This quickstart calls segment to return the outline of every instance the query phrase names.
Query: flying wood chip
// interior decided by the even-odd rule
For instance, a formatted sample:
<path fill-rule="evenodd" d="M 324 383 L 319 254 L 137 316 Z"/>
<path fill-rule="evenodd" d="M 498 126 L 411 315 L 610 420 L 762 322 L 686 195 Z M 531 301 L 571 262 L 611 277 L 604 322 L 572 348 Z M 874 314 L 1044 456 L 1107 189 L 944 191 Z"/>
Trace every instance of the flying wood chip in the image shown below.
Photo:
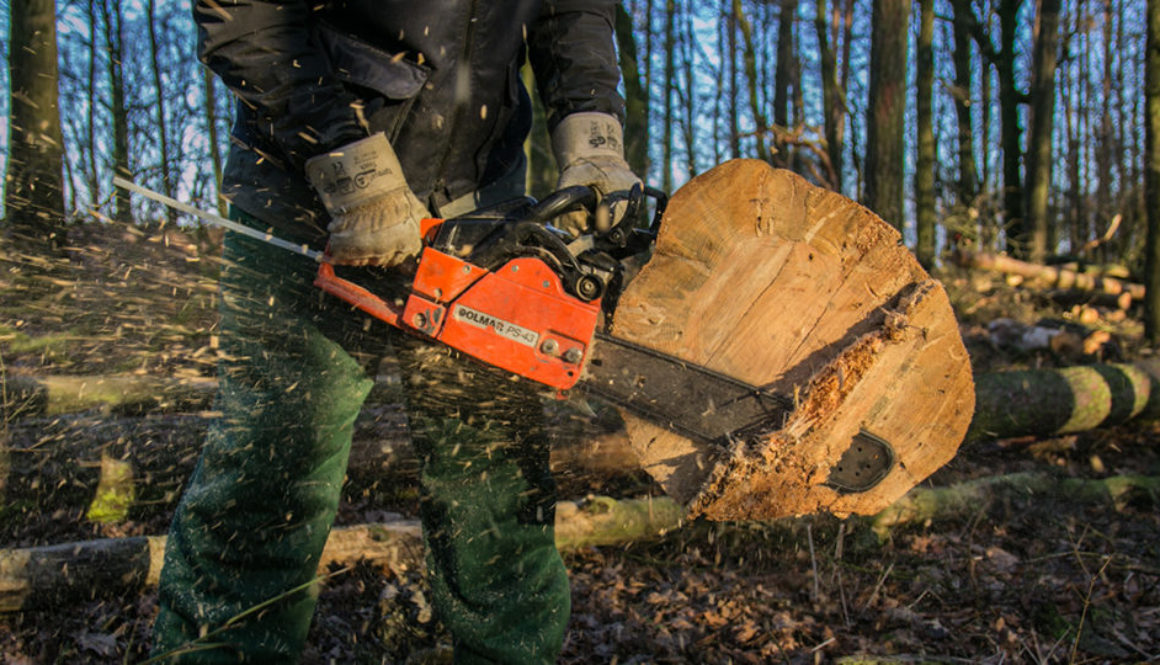
<path fill-rule="evenodd" d="M 647 471 L 693 515 L 716 520 L 764 519 L 818 512 L 874 514 L 882 510 L 953 457 L 969 425 L 974 409 L 974 392 L 968 356 L 943 287 L 920 268 L 895 229 L 856 202 L 756 160 L 734 160 L 693 179 L 673 196 L 664 218 L 653 258 L 626 290 L 616 310 L 613 334 L 793 398 L 793 408 L 782 421 L 724 446 L 695 442 L 625 413 L 632 444 Z"/>

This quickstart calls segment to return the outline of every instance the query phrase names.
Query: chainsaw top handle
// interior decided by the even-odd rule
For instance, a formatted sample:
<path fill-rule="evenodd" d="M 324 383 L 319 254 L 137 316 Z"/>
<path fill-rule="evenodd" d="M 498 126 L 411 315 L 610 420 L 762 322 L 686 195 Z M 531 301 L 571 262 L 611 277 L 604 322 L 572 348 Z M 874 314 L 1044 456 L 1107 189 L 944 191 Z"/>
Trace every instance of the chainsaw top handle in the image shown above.
<path fill-rule="evenodd" d="M 602 207 L 611 216 L 611 207 L 624 201 L 626 207 L 617 224 L 606 230 L 596 234 L 598 238 L 606 238 L 621 246 L 635 225 L 645 197 L 655 200 L 655 213 L 647 228 L 654 235 L 659 229 L 660 221 L 667 204 L 668 198 L 666 193 L 656 188 L 637 184 L 632 189 L 613 192 L 603 196 L 594 188 L 581 185 L 561 189 L 549 195 L 531 207 L 526 221 L 543 224 L 550 222 L 558 216 L 581 207 L 586 208 L 594 220 L 600 216 Z"/>

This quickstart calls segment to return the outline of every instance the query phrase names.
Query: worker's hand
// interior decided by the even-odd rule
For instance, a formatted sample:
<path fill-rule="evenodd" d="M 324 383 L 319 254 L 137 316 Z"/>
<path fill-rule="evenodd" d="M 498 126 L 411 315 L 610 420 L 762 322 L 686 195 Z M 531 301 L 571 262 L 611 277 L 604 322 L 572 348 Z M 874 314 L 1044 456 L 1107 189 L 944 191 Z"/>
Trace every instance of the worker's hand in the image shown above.
<path fill-rule="evenodd" d="M 388 267 L 400 266 L 419 253 L 421 247 L 420 220 L 430 216 L 426 208 L 412 192 L 406 182 L 396 155 L 383 133 L 372 136 L 311 159 L 306 164 L 306 174 L 332 218 L 329 226 L 329 253 L 333 263 L 347 265 L 376 265 Z"/>
<path fill-rule="evenodd" d="M 566 116 L 552 133 L 552 145 L 560 172 L 557 189 L 580 185 L 593 187 L 600 198 L 612 192 L 629 190 L 642 181 L 632 171 L 624 157 L 623 134 L 621 126 L 616 117 L 600 112 L 582 112 Z M 586 211 L 580 210 L 562 215 L 553 223 L 559 228 L 577 236 L 591 230 L 603 231 L 620 220 L 624 212 L 623 203 L 610 218 L 592 220 Z"/>

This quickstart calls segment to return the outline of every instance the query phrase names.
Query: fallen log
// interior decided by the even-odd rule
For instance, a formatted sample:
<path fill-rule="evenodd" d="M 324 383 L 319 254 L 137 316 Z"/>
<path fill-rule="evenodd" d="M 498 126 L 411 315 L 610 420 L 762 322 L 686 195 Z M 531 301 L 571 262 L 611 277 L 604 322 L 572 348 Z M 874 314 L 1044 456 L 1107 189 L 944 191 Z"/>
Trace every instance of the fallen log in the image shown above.
<path fill-rule="evenodd" d="M 200 415 L 159 415 L 140 418 L 102 419 L 93 416 L 21 421 L 10 426 L 11 439 L 0 483 L 4 493 L 3 525 L 21 525 L 25 509 L 38 512 L 90 506 L 97 496 L 103 460 L 118 460 L 133 464 L 133 486 L 137 504 L 156 511 L 170 511 L 196 461 L 209 419 Z M 1052 436 L 1120 424 L 1134 418 L 1160 418 L 1159 362 L 1131 364 L 1103 364 L 1054 369 L 1009 371 L 977 375 L 975 384 L 976 408 L 965 442 L 1032 436 Z M 379 405 L 367 410 L 357 422 L 345 496 L 360 496 L 372 487 L 412 487 L 420 464 L 409 441 L 404 414 L 398 405 Z M 552 451 L 552 469 L 562 479 L 586 485 L 599 485 L 601 480 L 626 479 L 641 467 L 625 434 L 577 423 L 557 438 Z"/>
<path fill-rule="evenodd" d="M 1106 293 L 1056 289 L 1048 292 L 1047 296 L 1053 301 L 1063 307 L 1087 306 L 1100 307 L 1107 309 L 1126 311 L 1130 309 L 1135 301 L 1130 291 L 1126 290 L 1118 294 L 1110 294 Z"/>
<path fill-rule="evenodd" d="M 9 425 L 9 439 L 0 456 L 0 534 L 22 526 L 27 511 L 43 513 L 62 508 L 90 507 L 89 518 L 104 522 L 143 518 L 147 513 L 171 511 L 195 465 L 212 416 L 208 414 L 156 414 L 144 417 L 107 418 L 92 415 L 22 420 Z M 378 499 L 387 499 L 416 484 L 420 463 L 412 444 L 401 404 L 379 404 L 368 406 L 356 421 L 344 493 L 347 499 L 375 491 Z M 622 482 L 643 476 L 624 431 L 609 431 L 602 425 L 573 419 L 552 427 L 551 466 L 564 488 L 575 490 L 572 496 L 581 496 L 610 481 Z"/>
<path fill-rule="evenodd" d="M 974 412 L 971 370 L 945 290 L 929 277 L 904 246 L 897 231 L 859 204 L 757 160 L 733 160 L 697 177 L 674 194 L 664 216 L 652 259 L 628 286 L 616 309 L 613 334 L 780 394 L 787 406 L 756 434 L 722 447 L 682 437 L 627 414 L 629 436 L 647 471 L 692 514 L 718 520 L 762 519 L 817 512 L 874 514 L 884 508 L 953 457 Z"/>
<path fill-rule="evenodd" d="M 1055 369 L 1010 371 L 983 374 L 976 377 L 976 410 L 965 438 L 970 441 L 1033 435 L 1046 436 L 1090 430 L 1098 427 L 1120 424 L 1137 417 L 1160 418 L 1160 364 L 1143 362 L 1136 364 L 1104 364 Z"/>
<path fill-rule="evenodd" d="M 0 613 L 46 608 L 81 599 L 126 597 L 158 584 L 166 540 L 165 535 L 95 540 L 41 547 L 0 550 Z M 592 545 L 635 542 L 660 536 L 681 525 L 685 510 L 666 497 L 623 501 L 600 496 L 585 502 L 561 502 L 557 507 L 556 546 L 564 552 Z M 395 522 L 339 527 L 332 530 L 319 565 L 319 575 L 326 574 L 333 564 L 349 564 L 362 559 L 397 572 L 424 566 L 420 524 L 416 521 L 402 520 Z"/>
<path fill-rule="evenodd" d="M 205 409 L 211 404 L 217 387 L 216 380 L 208 378 L 173 378 L 142 375 L 76 376 L 27 376 L 0 373 L 0 416 L 10 420 L 24 417 L 57 415 L 93 409 L 124 415 L 163 410 L 171 411 Z"/>
<path fill-rule="evenodd" d="M 157 585 L 163 561 L 166 536 L 142 536 L 137 537 L 95 540 L 41 547 L 0 550 L 0 612 L 46 608 L 81 599 L 123 597 Z M 347 563 L 365 558 L 376 564 L 399 570 L 422 565 L 421 528 L 415 521 L 335 528 L 332 532 L 318 569 L 324 574 L 332 563 Z"/>
<path fill-rule="evenodd" d="M 1143 300 L 1145 295 L 1145 286 L 1102 275 L 1094 275 L 1054 266 L 1048 266 L 1021 261 L 1007 256 L 988 253 L 958 252 L 956 262 L 962 266 L 1018 276 L 1041 283 L 1048 287 L 1058 289 L 1097 292 L 1112 295 L 1128 293 L 1133 300 Z"/>
<path fill-rule="evenodd" d="M 1062 478 L 1055 474 L 1043 472 L 1028 472 L 980 478 L 946 487 L 916 488 L 871 520 L 872 528 L 881 536 L 887 535 L 892 527 L 935 519 L 943 520 L 970 517 L 1006 498 L 1027 498 L 1035 496 L 1057 497 L 1062 501 L 1073 503 L 1111 502 L 1119 506 L 1128 497 L 1139 491 L 1154 493 L 1160 490 L 1160 478 L 1136 475 L 1101 478 Z"/>

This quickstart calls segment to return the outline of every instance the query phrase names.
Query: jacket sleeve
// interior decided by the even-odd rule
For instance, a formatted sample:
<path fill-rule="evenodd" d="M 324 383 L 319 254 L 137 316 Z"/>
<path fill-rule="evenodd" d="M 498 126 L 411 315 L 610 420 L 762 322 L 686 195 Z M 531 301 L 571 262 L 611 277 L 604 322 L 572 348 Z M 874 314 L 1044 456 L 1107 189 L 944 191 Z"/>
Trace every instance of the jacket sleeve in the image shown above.
<path fill-rule="evenodd" d="M 312 33 L 310 5 L 304 0 L 195 0 L 193 11 L 198 28 L 200 59 L 217 74 L 247 109 L 261 143 L 276 149 L 289 168 L 300 169 L 309 157 L 367 136 L 359 115 L 360 100 L 343 86 L 334 76 L 325 54 Z"/>
<path fill-rule="evenodd" d="M 620 79 L 613 39 L 615 0 L 548 0 L 535 24 L 530 28 L 528 38 L 529 56 L 536 78 L 539 91 L 547 110 L 549 131 L 553 130 L 563 117 L 574 112 L 596 111 L 610 114 L 624 122 L 624 101 L 617 89 Z"/>

